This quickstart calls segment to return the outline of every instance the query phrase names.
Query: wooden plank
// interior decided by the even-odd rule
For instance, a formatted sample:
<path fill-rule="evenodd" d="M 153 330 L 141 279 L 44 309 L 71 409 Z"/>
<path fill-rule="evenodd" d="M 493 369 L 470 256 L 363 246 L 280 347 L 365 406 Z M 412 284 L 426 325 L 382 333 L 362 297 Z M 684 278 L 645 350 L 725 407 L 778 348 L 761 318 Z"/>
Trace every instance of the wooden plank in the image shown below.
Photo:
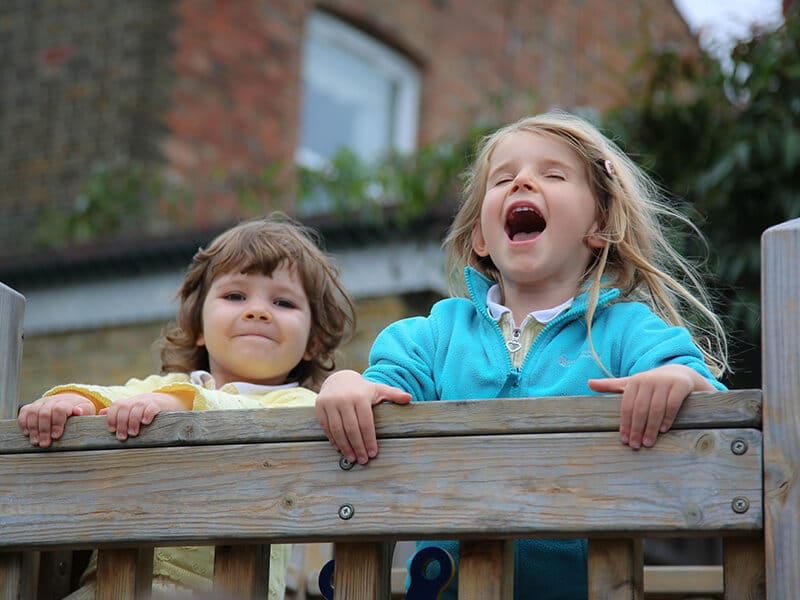
<path fill-rule="evenodd" d="M 22 349 L 22 334 L 25 298 L 14 290 L 0 283 L 0 419 L 16 419 L 19 403 L 19 371 Z M 22 553 L 0 553 L 0 595 L 4 598 L 19 598 L 23 590 L 33 585 L 38 567 L 38 556 L 28 556 L 28 560 L 24 562 Z M 23 562 L 36 568 L 28 567 L 23 575 Z M 17 424 L 15 420 L 7 423 Z"/>
<path fill-rule="evenodd" d="M 800 218 L 767 229 L 762 238 L 762 353 L 764 402 L 763 419 L 765 475 L 764 489 L 765 507 L 766 582 L 767 597 L 771 600 L 781 600 L 800 597 L 800 481 L 800 358 Z"/>
<path fill-rule="evenodd" d="M 333 576 L 333 582 L 334 600 L 391 600 L 391 564 L 393 543 L 385 542 L 357 542 L 353 543 L 338 543 L 334 545 L 334 554 L 335 566 Z"/>
<path fill-rule="evenodd" d="M 641 539 L 621 538 L 617 539 L 590 539 L 588 549 L 588 566 L 589 600 L 642 600 L 644 596 L 643 581 L 643 552 Z"/>
<path fill-rule="evenodd" d="M 20 594 L 22 573 L 21 562 L 21 553 L 0 553 L 0 597 L 5 598 L 19 598 Z"/>
<path fill-rule="evenodd" d="M 0 549 L 136 544 L 175 545 L 204 542 L 347 541 L 362 535 L 398 539 L 454 539 L 491 534 L 512 537 L 635 532 L 634 535 L 686 534 L 761 530 L 762 522 L 760 431 L 747 429 L 668 432 L 654 448 L 635 451 L 619 443 L 616 433 L 593 433 L 400 439 L 386 440 L 379 458 L 346 471 L 339 468 L 338 453 L 326 442 L 310 442 L 24 454 L 0 456 Z M 735 498 L 747 500 L 747 510 L 736 513 L 731 506 Z M 354 511 L 352 518 L 340 518 L 340 509 L 348 503 Z M 731 450 L 737 443 L 748 447 L 742 455 Z"/>
<path fill-rule="evenodd" d="M 153 547 L 144 547 L 140 548 L 108 549 L 99 550 L 98 556 L 96 600 L 146 600 L 150 598 L 152 585 L 153 553 Z"/>
<path fill-rule="evenodd" d="M 382 404 L 374 408 L 378 436 L 382 439 L 413 437 L 569 432 L 574 431 L 617 431 L 619 426 L 620 395 L 544 398 L 493 399 L 490 403 L 480 400 L 426 402 L 405 406 Z M 161 414 L 137 437 L 121 442 L 108 432 L 104 417 L 73 418 L 69 421 L 62 439 L 46 450 L 31 447 L 14 422 L 0 420 L 0 454 L 73 450 L 135 448 L 165 446 L 256 443 L 325 440 L 313 407 L 170 413 Z M 727 428 L 759 428 L 761 421 L 761 393 L 758 389 L 726 392 L 705 392 L 692 394 L 684 404 L 672 429 Z"/>
<path fill-rule="evenodd" d="M 459 549 L 458 582 L 459 598 L 467 600 L 514 600 L 514 540 L 477 540 L 461 542 Z"/>
<path fill-rule="evenodd" d="M 762 600 L 766 598 L 765 579 L 764 540 L 762 536 L 751 538 L 732 538 L 723 540 L 724 587 L 726 600 Z"/>
<path fill-rule="evenodd" d="M 263 600 L 268 596 L 269 582 L 270 546 L 265 544 L 232 545 L 215 546 L 214 579 L 213 588 L 215 593 L 222 594 L 228 594 L 240 600 Z"/>
<path fill-rule="evenodd" d="M 16 419 L 19 403 L 19 372 L 22 349 L 23 318 L 25 301 L 24 297 L 14 290 L 0 283 L 0 419 Z"/>
<path fill-rule="evenodd" d="M 722 594 L 724 590 L 723 575 L 723 566 L 657 566 L 649 565 L 644 567 L 644 590 L 646 594 Z"/>

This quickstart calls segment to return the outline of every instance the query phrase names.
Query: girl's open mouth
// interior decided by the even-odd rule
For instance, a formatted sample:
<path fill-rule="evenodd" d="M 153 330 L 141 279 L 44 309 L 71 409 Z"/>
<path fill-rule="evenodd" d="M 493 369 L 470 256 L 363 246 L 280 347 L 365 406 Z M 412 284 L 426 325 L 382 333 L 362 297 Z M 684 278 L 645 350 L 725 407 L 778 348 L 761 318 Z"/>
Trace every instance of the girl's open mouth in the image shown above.
<path fill-rule="evenodd" d="M 514 242 L 521 242 L 535 239 L 546 227 L 546 221 L 539 211 L 533 205 L 525 205 L 512 208 L 508 213 L 506 219 L 505 230 L 509 239 Z"/>

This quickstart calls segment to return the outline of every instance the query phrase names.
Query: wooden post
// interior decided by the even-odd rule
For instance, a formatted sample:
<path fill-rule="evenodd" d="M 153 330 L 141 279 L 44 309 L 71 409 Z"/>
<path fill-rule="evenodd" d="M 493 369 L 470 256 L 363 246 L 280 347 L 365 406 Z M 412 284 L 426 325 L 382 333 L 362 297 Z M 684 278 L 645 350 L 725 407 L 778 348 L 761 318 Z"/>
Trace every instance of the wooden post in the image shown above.
<path fill-rule="evenodd" d="M 269 585 L 270 545 L 248 544 L 250 545 L 235 545 L 215 546 L 214 582 L 213 587 L 215 592 L 229 594 L 233 597 L 243 600 L 263 600 L 267 598 Z"/>
<path fill-rule="evenodd" d="M 104 549 L 99 551 L 98 556 L 96 600 L 145 600 L 151 597 L 153 561 L 153 547 L 126 549 Z"/>
<path fill-rule="evenodd" d="M 643 586 L 643 551 L 641 539 L 620 538 L 618 539 L 590 539 L 588 549 L 588 570 L 589 600 L 640 600 L 644 599 Z"/>
<path fill-rule="evenodd" d="M 470 600 L 512 600 L 514 596 L 513 584 L 514 576 L 514 539 L 508 540 L 491 540 L 461 541 L 459 549 L 459 566 L 458 573 L 459 598 Z"/>
<path fill-rule="evenodd" d="M 22 337 L 25 297 L 0 282 L 0 419 L 16 419 L 19 403 L 19 372 L 22 349 Z M 19 552 L 12 553 L 0 553 L 0 594 L 4 598 L 19 598 L 23 587 L 33 587 L 35 579 L 35 572 L 23 573 L 23 554 Z"/>
<path fill-rule="evenodd" d="M 800 469 L 800 218 L 769 228 L 762 237 L 762 359 L 763 381 L 764 484 L 766 567 L 766 590 L 768 600 L 781 600 L 800 597 L 800 480 L 798 476 Z"/>
<path fill-rule="evenodd" d="M 359 543 L 338 543 L 334 545 L 334 557 L 335 563 L 333 579 L 334 596 L 335 600 L 391 600 L 391 565 L 394 542 L 361 542 Z"/>

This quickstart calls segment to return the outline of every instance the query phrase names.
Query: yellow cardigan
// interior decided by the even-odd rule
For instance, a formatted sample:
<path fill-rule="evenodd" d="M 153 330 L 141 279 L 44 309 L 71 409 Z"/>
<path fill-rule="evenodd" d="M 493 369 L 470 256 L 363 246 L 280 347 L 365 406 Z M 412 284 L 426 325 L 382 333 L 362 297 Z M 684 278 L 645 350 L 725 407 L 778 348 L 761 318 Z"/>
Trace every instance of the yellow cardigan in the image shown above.
<path fill-rule="evenodd" d="M 243 383 L 230 383 L 217 390 L 212 376 L 200 370 L 191 374 L 177 373 L 162 375 L 152 375 L 144 379 L 131 379 L 123 386 L 106 386 L 75 384 L 59 385 L 46 392 L 45 396 L 67 392 L 79 393 L 90 398 L 99 410 L 121 399 L 148 392 L 191 392 L 193 396 L 192 410 L 215 410 L 285 406 L 314 406 L 316 392 L 297 386 L 265 386 Z M 214 547 L 166 547 L 155 549 L 153 565 L 153 590 L 173 594 L 195 590 L 212 590 L 213 583 Z M 270 547 L 269 600 L 283 600 L 285 593 L 285 576 L 292 549 L 291 545 L 274 545 Z M 63 600 L 94 600 L 96 587 L 94 581 L 97 565 L 97 552 L 93 552 L 89 563 L 81 579 L 82 587 Z"/>

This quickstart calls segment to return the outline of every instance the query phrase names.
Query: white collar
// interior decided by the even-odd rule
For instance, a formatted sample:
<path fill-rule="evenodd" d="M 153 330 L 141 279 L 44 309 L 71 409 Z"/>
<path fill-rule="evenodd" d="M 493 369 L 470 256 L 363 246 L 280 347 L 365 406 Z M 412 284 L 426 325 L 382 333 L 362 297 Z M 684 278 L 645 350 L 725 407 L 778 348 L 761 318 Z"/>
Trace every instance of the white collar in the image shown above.
<path fill-rule="evenodd" d="M 257 384 L 246 382 L 231 382 L 224 385 L 222 389 L 230 386 L 241 394 L 262 394 L 270 391 L 289 388 L 297 387 L 298 383 L 294 382 L 278 385 L 269 385 Z M 190 381 L 195 384 L 207 389 L 217 389 L 215 380 L 211 374 L 204 370 L 198 370 L 190 372 Z"/>
<path fill-rule="evenodd" d="M 501 303 L 501 292 L 499 284 L 494 284 L 489 288 L 486 299 L 488 312 L 493 319 L 499 321 L 503 314 L 512 311 Z M 574 301 L 574 296 L 563 303 L 557 306 L 551 308 L 533 311 L 525 318 L 531 317 L 540 323 L 545 324 L 551 321 L 568 309 Z"/>

